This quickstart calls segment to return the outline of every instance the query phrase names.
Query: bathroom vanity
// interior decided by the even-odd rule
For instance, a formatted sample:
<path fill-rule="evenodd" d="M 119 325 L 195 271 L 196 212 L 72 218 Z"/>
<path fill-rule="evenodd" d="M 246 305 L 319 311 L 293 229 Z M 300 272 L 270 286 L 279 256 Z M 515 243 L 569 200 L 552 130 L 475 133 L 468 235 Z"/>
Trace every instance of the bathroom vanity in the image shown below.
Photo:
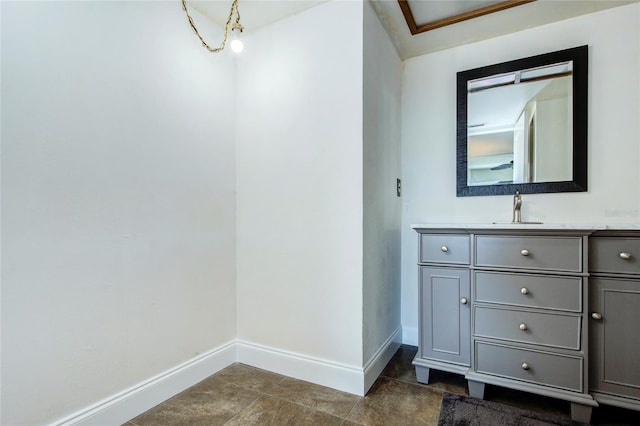
<path fill-rule="evenodd" d="M 596 400 L 604 404 L 614 405 L 636 410 L 640 410 L 640 334 L 637 330 L 640 320 L 640 232 L 634 232 L 630 230 L 609 228 L 607 231 L 595 233 L 589 240 L 590 271 L 589 303 L 590 309 L 590 389 Z"/>
<path fill-rule="evenodd" d="M 429 369 L 438 369 L 466 375 L 471 396 L 483 399 L 485 384 L 497 385 L 570 401 L 572 419 L 589 423 L 592 409 L 600 402 L 640 410 L 640 368 L 637 361 L 640 348 L 640 334 L 634 330 L 640 318 L 640 232 L 629 230 L 613 230 L 597 225 L 526 225 L 520 224 L 468 225 L 412 225 L 419 235 L 419 351 L 413 362 L 419 382 L 429 383 Z"/>

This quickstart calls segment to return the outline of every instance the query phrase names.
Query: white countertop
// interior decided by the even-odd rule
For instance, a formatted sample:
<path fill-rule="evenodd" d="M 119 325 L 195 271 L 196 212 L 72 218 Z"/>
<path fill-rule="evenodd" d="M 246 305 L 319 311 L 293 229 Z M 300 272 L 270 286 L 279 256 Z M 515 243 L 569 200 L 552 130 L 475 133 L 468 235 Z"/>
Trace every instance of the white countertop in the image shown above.
<path fill-rule="evenodd" d="M 633 230 L 633 231 L 640 230 L 640 224 L 608 224 L 610 225 L 606 225 L 606 230 L 618 231 Z"/>
<path fill-rule="evenodd" d="M 490 230 L 492 229 L 497 230 L 505 229 L 503 230 L 588 230 L 592 231 L 603 230 L 635 230 L 640 229 L 640 225 L 618 225 L 590 224 L 557 224 L 552 223 L 532 224 L 522 223 L 498 222 L 496 223 L 443 223 L 411 224 L 411 229 L 458 229 L 477 230 L 481 229 Z"/>

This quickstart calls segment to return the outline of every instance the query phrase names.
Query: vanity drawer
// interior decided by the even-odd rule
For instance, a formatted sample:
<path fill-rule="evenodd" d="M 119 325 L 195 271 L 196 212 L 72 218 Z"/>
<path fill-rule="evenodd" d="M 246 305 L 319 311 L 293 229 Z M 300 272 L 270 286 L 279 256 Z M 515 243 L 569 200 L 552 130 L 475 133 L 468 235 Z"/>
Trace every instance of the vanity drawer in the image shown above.
<path fill-rule="evenodd" d="M 481 373 L 491 374 L 524 381 L 575 391 L 582 392 L 583 384 L 582 380 L 583 368 L 583 359 L 579 357 L 529 350 L 507 346 L 497 345 L 481 342 L 476 342 L 476 370 Z"/>
<path fill-rule="evenodd" d="M 474 307 L 474 336 L 492 338 L 564 349 L 579 350 L 580 344 L 581 316 L 536 312 L 532 312 L 484 307 Z"/>
<path fill-rule="evenodd" d="M 526 236 L 478 235 L 475 240 L 476 265 L 483 267 L 520 268 L 555 271 L 582 272 L 582 237 Z"/>
<path fill-rule="evenodd" d="M 590 272 L 597 272 L 620 273 L 629 274 L 640 274 L 640 238 L 614 237 L 594 237 L 589 240 L 590 254 Z"/>
<path fill-rule="evenodd" d="M 526 274 L 517 274 L 482 271 L 475 271 L 475 281 L 474 292 L 475 302 L 492 303 L 506 305 L 541 308 L 575 312 L 582 312 L 582 278 L 570 276 L 550 276 Z"/>
<path fill-rule="evenodd" d="M 469 264 L 470 260 L 470 250 L 469 235 L 465 234 L 420 234 L 420 262 L 427 263 Z"/>

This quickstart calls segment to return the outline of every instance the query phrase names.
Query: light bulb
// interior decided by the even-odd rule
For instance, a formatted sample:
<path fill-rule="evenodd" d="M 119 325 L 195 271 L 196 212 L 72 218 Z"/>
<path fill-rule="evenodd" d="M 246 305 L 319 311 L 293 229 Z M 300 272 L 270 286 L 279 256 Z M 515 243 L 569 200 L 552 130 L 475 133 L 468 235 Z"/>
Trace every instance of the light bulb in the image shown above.
<path fill-rule="evenodd" d="M 230 46 L 233 52 L 237 53 L 241 53 L 243 51 L 244 45 L 242 41 L 238 39 L 233 39 L 230 44 Z"/>
<path fill-rule="evenodd" d="M 231 50 L 236 53 L 240 53 L 243 51 L 244 45 L 240 37 L 242 33 L 243 27 L 238 24 L 233 27 L 231 32 L 232 38 L 230 45 Z"/>

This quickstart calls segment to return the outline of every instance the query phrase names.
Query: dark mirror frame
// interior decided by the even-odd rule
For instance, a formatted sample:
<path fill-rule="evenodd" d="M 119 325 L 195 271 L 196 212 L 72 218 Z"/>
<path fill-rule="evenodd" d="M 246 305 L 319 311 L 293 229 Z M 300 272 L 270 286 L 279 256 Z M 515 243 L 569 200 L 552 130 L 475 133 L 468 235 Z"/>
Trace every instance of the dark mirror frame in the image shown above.
<path fill-rule="evenodd" d="M 577 47 L 488 66 L 457 72 L 457 197 L 468 196 L 511 195 L 518 191 L 522 194 L 533 193 L 580 192 L 587 191 L 587 162 L 588 140 L 587 130 L 588 88 L 588 45 Z M 472 186 L 468 186 L 467 165 L 467 87 L 468 81 L 514 71 L 533 68 L 567 61 L 573 61 L 573 177 L 571 181 Z"/>

